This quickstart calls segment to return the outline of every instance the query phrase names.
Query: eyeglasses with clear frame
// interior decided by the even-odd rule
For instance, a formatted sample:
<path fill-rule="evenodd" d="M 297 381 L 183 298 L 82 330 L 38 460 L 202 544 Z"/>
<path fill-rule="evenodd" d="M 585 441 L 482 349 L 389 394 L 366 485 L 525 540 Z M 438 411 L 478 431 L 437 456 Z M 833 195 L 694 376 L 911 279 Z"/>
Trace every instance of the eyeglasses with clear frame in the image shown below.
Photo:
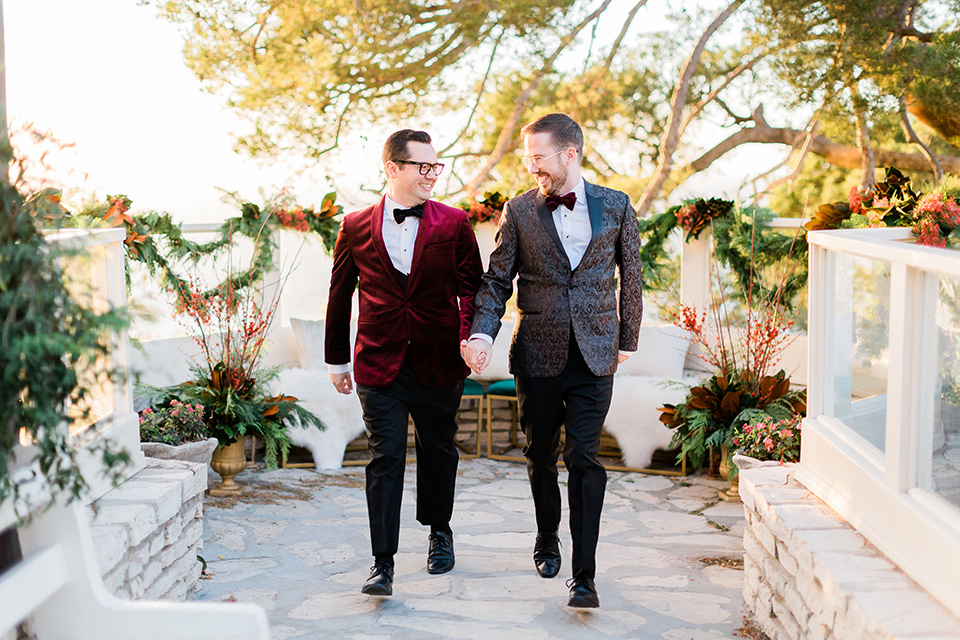
<path fill-rule="evenodd" d="M 560 154 L 567 150 L 569 147 L 557 151 L 557 152 L 546 157 L 537 155 L 529 156 L 522 156 L 521 160 L 524 166 L 529 170 L 535 167 L 539 167 L 543 162 Z"/>
<path fill-rule="evenodd" d="M 395 163 L 401 164 L 414 165 L 418 166 L 420 175 L 426 176 L 432 169 L 435 175 L 439 176 L 442 172 L 445 166 L 443 163 L 437 163 L 419 162 L 404 160 L 394 160 Z"/>

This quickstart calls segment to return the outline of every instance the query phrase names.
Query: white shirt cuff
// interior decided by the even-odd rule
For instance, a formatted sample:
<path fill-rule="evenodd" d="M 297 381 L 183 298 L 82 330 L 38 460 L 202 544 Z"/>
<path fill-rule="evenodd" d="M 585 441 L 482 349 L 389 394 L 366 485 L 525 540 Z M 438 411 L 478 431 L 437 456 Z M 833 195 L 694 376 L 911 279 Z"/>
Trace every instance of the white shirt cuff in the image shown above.
<path fill-rule="evenodd" d="M 347 363 L 345 364 L 328 364 L 328 370 L 331 375 L 338 374 L 350 373 L 351 369 L 351 363 Z"/>
<path fill-rule="evenodd" d="M 636 353 L 636 351 L 626 351 L 620 350 L 619 353 L 624 356 L 629 357 Z"/>
<path fill-rule="evenodd" d="M 494 342 L 493 338 L 489 335 L 480 333 L 476 333 L 471 335 L 469 339 L 471 340 L 475 339 L 479 339 L 483 340 L 492 346 Z"/>

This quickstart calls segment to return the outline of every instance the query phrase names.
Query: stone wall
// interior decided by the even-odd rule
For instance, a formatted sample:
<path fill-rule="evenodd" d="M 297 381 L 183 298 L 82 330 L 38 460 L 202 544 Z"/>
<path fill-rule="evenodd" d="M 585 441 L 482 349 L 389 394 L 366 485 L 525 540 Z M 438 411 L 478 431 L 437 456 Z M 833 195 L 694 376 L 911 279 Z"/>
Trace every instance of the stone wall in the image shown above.
<path fill-rule="evenodd" d="M 842 640 L 912 638 L 960 639 L 960 621 L 917 585 L 821 500 L 793 479 L 790 467 L 777 466 L 741 470 L 739 486 L 747 521 L 744 537 L 744 603 L 753 613 L 759 626 L 772 640 L 823 639 Z"/>
<path fill-rule="evenodd" d="M 202 550 L 202 533 L 203 493 L 206 487 L 207 471 L 206 465 L 184 461 L 147 459 L 146 467 L 91 505 L 91 530 L 98 563 L 107 590 L 118 597 L 129 600 L 150 599 L 185 600 L 190 593 L 197 590 L 201 569 L 197 556 Z"/>

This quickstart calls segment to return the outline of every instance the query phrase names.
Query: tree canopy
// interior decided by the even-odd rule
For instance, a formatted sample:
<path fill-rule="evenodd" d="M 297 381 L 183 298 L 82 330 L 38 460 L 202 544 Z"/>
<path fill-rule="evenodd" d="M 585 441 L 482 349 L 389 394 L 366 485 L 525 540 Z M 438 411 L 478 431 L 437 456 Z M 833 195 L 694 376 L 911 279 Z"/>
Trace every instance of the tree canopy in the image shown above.
<path fill-rule="evenodd" d="M 183 26 L 186 60 L 203 83 L 251 122 L 251 131 L 238 139 L 238 146 L 252 155 L 270 157 L 290 151 L 316 158 L 337 147 L 343 133 L 375 120 L 451 114 L 463 125 L 459 137 L 441 153 L 452 159 L 450 191 L 474 193 L 497 186 L 509 194 L 525 184 L 515 152 L 520 125 L 543 112 L 568 111 L 586 127 L 586 165 L 604 181 L 629 191 L 643 215 L 692 175 L 706 169 L 730 151 L 745 144 L 776 144 L 786 149 L 783 163 L 757 179 L 758 192 L 787 188 L 825 166 L 854 173 L 862 185 L 873 182 L 876 166 L 892 165 L 939 180 L 944 173 L 960 175 L 960 35 L 957 0 L 731 0 L 703 0 L 691 8 L 671 0 L 507 1 L 365 0 L 348 3 L 325 0 L 169 0 L 160 11 Z M 646 24 L 664 24 L 660 31 L 644 30 Z"/>

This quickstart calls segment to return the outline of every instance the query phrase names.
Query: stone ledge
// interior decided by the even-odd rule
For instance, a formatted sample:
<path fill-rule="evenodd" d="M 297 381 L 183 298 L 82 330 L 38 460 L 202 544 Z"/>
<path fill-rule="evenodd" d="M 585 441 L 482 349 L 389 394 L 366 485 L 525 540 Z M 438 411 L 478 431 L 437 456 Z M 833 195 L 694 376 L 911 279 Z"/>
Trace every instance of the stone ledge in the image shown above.
<path fill-rule="evenodd" d="M 91 531 L 99 565 L 107 590 L 124 599 L 150 598 L 184 599 L 189 592 L 196 590 L 199 578 L 199 565 L 196 558 L 202 543 L 200 538 L 203 492 L 206 487 L 207 472 L 206 465 L 184 461 L 147 458 L 146 466 L 118 487 L 104 495 L 88 509 L 91 520 Z"/>
<path fill-rule="evenodd" d="M 790 467 L 763 467 L 740 471 L 740 491 L 749 525 L 744 534 L 745 566 L 744 599 L 763 631 L 773 640 L 869 638 L 883 639 L 936 638 L 940 640 L 960 640 L 960 621 L 884 556 L 861 535 L 814 495 L 792 478 Z"/>

